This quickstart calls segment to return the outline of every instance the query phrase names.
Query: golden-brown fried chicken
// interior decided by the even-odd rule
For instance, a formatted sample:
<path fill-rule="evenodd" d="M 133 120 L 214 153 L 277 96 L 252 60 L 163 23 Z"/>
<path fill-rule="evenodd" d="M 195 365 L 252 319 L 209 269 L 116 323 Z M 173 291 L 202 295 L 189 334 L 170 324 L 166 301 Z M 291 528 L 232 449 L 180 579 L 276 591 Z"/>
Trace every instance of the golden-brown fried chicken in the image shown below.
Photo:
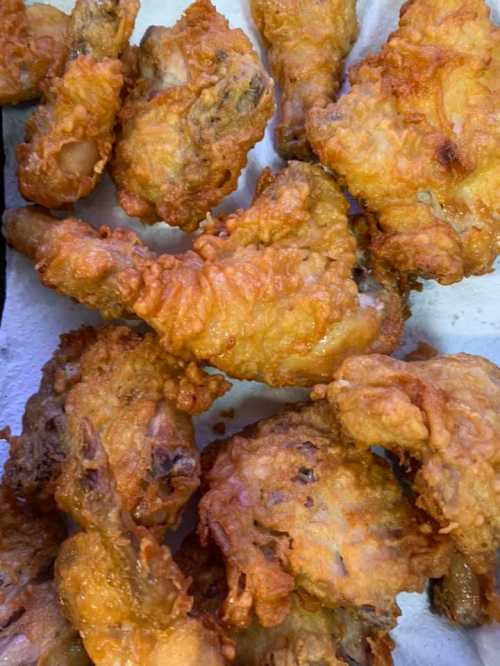
<path fill-rule="evenodd" d="M 58 75 L 62 72 L 68 49 L 68 28 L 69 18 L 65 13 L 50 5 L 37 3 L 26 7 L 23 0 L 3 0 L 0 4 L 0 106 L 16 103 L 37 98 L 41 93 L 42 85 L 47 78 Z"/>
<path fill-rule="evenodd" d="M 150 526 L 160 537 L 167 528 L 176 526 L 184 506 L 199 484 L 199 462 L 190 415 L 207 409 L 215 398 L 225 391 L 229 385 L 220 376 L 206 375 L 194 363 L 186 364 L 165 353 L 154 334 L 140 335 L 125 326 L 100 329 L 83 329 L 62 336 L 60 347 L 44 368 L 40 390 L 28 402 L 23 422 L 23 434 L 18 437 L 10 437 L 11 453 L 6 465 L 6 483 L 18 492 L 45 502 L 52 496 L 66 455 L 80 435 L 80 419 L 87 419 L 98 434 L 106 451 L 124 505 L 138 524 Z"/>
<path fill-rule="evenodd" d="M 441 356 L 422 362 L 404 362 L 380 355 L 354 357 L 345 361 L 329 388 L 321 387 L 316 390 L 317 397 L 327 395 L 340 419 L 344 431 L 358 447 L 384 446 L 399 455 L 403 462 L 408 459 L 419 464 L 412 485 L 417 495 L 417 504 L 435 519 L 444 534 L 448 534 L 474 574 L 480 577 L 487 613 L 500 619 L 500 606 L 495 584 L 496 552 L 500 545 L 500 369 L 483 358 L 462 354 L 451 356 Z"/>
<path fill-rule="evenodd" d="M 455 282 L 466 276 L 488 273 L 499 250 L 500 212 L 497 195 L 500 185 L 500 125 L 498 121 L 500 86 L 500 29 L 490 21 L 489 10 L 484 0 L 412 0 L 403 6 L 400 25 L 379 54 L 370 56 L 352 72 L 352 90 L 335 104 L 312 111 L 308 125 L 308 136 L 321 161 L 344 178 L 352 194 L 378 214 L 378 224 L 374 228 L 373 248 L 379 257 L 401 271 L 439 280 L 443 285 Z"/>
<path fill-rule="evenodd" d="M 387 633 L 396 622 L 396 614 L 376 615 L 368 607 L 331 609 L 322 606 L 310 598 L 293 594 L 291 598 L 291 609 L 286 619 L 279 626 L 264 628 L 254 618 L 247 629 L 236 630 L 225 627 L 226 636 L 233 641 L 235 654 L 233 666 L 318 666 L 341 666 L 347 663 L 353 666 L 392 666 L 391 652 L 393 644 Z M 175 558 L 184 574 L 191 579 L 190 592 L 193 596 L 193 615 L 220 624 L 222 604 L 228 592 L 224 564 L 221 556 L 214 546 L 203 548 L 198 540 L 191 535 L 183 544 Z"/>
<path fill-rule="evenodd" d="M 308 112 L 315 107 L 323 108 L 333 100 L 339 88 L 343 61 L 357 35 L 356 0 L 330 0 L 305 2 L 301 0 L 251 0 L 252 15 L 264 41 L 269 48 L 268 54 L 271 70 L 281 88 L 281 115 L 277 130 L 277 148 L 284 159 L 312 160 L 313 154 L 306 136 L 305 122 Z"/>
<path fill-rule="evenodd" d="M 90 193 L 102 175 L 110 157 L 114 138 L 113 130 L 116 116 L 121 104 L 120 95 L 124 81 L 122 67 L 118 55 L 126 48 L 138 8 L 138 0 L 78 0 L 73 14 L 70 28 L 71 42 L 71 58 L 62 77 L 53 80 L 42 103 L 27 122 L 25 141 L 17 146 L 19 188 L 25 198 L 51 208 L 57 208 L 73 202 Z"/>
<path fill-rule="evenodd" d="M 347 204 L 335 182 L 318 166 L 294 162 L 273 178 L 267 170 L 261 177 L 255 202 L 247 211 L 238 211 L 224 220 L 212 221 L 205 234 L 195 240 L 194 251 L 175 256 L 156 256 L 130 231 L 103 228 L 98 232 L 77 219 L 58 221 L 31 207 L 8 212 L 3 232 L 14 247 L 35 260 L 44 284 L 100 310 L 105 317 L 122 317 L 133 311 L 157 331 L 166 350 L 184 359 L 201 359 L 238 378 L 262 380 L 274 386 L 309 385 L 322 378 L 331 378 L 336 365 L 349 354 L 382 351 L 390 353 L 398 343 L 403 317 L 400 295 L 392 286 L 382 287 L 364 269 L 357 285 L 356 242 L 346 220 Z"/>
<path fill-rule="evenodd" d="M 112 165 L 112 174 L 119 190 L 119 202 L 128 215 L 141 218 L 143 222 L 152 223 L 160 219 L 189 231 L 194 230 L 210 210 L 236 188 L 239 175 L 246 163 L 248 151 L 261 139 L 274 108 L 273 85 L 245 34 L 239 29 L 231 30 L 225 18 L 217 13 L 210 0 L 196 0 L 173 28 L 150 27 L 143 39 L 139 53 L 139 78 L 120 115 L 121 128 Z"/>
<path fill-rule="evenodd" d="M 423 522 L 402 494 L 386 462 L 369 452 L 361 452 L 342 443 L 336 430 L 337 426 L 326 403 L 286 411 L 229 440 L 221 450 L 208 476 L 209 490 L 203 497 L 200 506 L 200 528 L 203 539 L 212 538 L 223 552 L 227 568 L 229 591 L 224 607 L 224 621 L 237 627 L 247 627 L 253 612 L 265 627 L 282 623 L 289 613 L 292 592 L 306 593 L 326 607 L 368 607 L 374 618 L 390 616 L 396 611 L 395 597 L 400 591 L 421 591 L 428 577 L 442 576 L 448 564 L 447 540 L 432 536 L 432 526 Z"/>
<path fill-rule="evenodd" d="M 167 548 L 160 546 L 148 530 L 134 525 L 117 492 L 104 449 L 89 421 L 82 419 L 80 423 L 82 434 L 66 462 L 57 495 L 60 506 L 80 524 L 83 530 L 63 544 L 57 561 L 56 574 L 63 605 L 74 626 L 80 631 L 85 647 L 96 666 L 114 666 L 125 662 L 130 666 L 224 666 L 224 647 L 217 632 L 209 629 L 201 622 L 187 615 L 191 606 L 191 598 L 185 593 L 188 583 L 175 564 Z"/>
<path fill-rule="evenodd" d="M 52 575 L 52 566 L 65 531 L 59 516 L 55 513 L 39 515 L 33 506 L 17 499 L 9 489 L 1 485 L 0 493 L 0 663 L 15 666 L 34 664 L 38 666 L 83 666 L 89 663 L 78 637 L 61 613 Z"/>

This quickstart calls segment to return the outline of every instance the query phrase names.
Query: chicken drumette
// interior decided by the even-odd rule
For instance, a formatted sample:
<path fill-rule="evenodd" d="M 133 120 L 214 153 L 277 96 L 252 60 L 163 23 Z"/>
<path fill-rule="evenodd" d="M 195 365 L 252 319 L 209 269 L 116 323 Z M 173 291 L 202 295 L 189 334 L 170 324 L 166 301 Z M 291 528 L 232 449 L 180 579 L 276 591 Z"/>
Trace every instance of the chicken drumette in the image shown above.
<path fill-rule="evenodd" d="M 277 147 L 284 159 L 310 160 L 314 157 L 306 136 L 305 123 L 307 114 L 315 107 L 323 108 L 333 100 L 339 88 L 343 62 L 357 34 L 356 0 L 328 0 L 320 2 L 305 2 L 301 0 L 251 0 L 252 13 L 257 26 L 269 49 L 268 54 L 271 69 L 281 87 L 281 115 L 277 130 Z"/>
<path fill-rule="evenodd" d="M 118 57 L 127 45 L 139 6 L 139 0 L 77 0 L 71 19 L 69 31 L 70 53 L 63 76 L 52 80 L 42 103 L 27 122 L 25 142 L 17 146 L 19 188 L 24 198 L 51 208 L 57 208 L 76 201 L 91 192 L 103 173 L 111 154 L 113 144 L 115 119 L 121 104 L 121 92 L 124 81 L 122 64 Z"/>
<path fill-rule="evenodd" d="M 378 283 L 371 272 L 358 265 L 357 244 L 346 219 L 347 204 L 336 184 L 320 167 L 294 161 L 275 177 L 266 170 L 261 177 L 255 202 L 248 210 L 238 211 L 223 220 L 211 220 L 202 236 L 194 241 L 194 250 L 177 256 L 156 256 L 130 231 L 102 228 L 99 232 L 77 219 L 57 220 L 34 208 L 13 210 L 6 214 L 4 233 L 14 247 L 35 260 L 44 284 L 99 310 L 107 317 L 122 317 L 134 312 L 158 332 L 163 348 L 181 358 L 202 360 L 236 377 L 266 381 L 272 385 L 307 385 L 332 377 L 336 365 L 348 355 L 365 352 L 391 352 L 398 343 L 404 317 L 400 295 L 391 282 Z"/>

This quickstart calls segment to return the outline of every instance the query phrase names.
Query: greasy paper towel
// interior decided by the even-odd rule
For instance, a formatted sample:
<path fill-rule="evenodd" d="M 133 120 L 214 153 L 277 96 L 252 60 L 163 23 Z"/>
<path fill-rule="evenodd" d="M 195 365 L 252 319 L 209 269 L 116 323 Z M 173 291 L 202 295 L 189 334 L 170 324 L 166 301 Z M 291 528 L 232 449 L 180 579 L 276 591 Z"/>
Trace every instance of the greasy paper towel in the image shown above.
<path fill-rule="evenodd" d="M 7 251 L 7 295 L 0 336 L 0 427 L 8 423 L 16 434 L 19 430 L 25 401 L 37 388 L 40 378 L 40 369 L 55 349 L 60 333 L 100 321 L 97 314 L 41 286 L 30 262 L 13 252 Z M 404 349 L 410 349 L 418 340 L 426 340 L 444 352 L 466 352 L 480 354 L 500 364 L 500 312 L 497 304 L 500 291 L 500 272 L 478 278 L 471 278 L 451 287 L 443 287 L 427 281 L 423 291 L 412 297 L 412 316 L 407 325 Z M 467 633 L 451 627 L 446 621 L 429 613 L 426 595 L 403 594 L 398 598 L 403 614 L 394 635 L 397 645 L 394 655 L 395 666 L 498 666 L 500 662 L 500 629 L 492 627 Z M 279 404 L 298 400 L 308 394 L 300 389 L 275 390 L 252 382 L 234 382 L 234 388 L 208 413 L 197 418 L 197 438 L 201 445 L 213 439 L 212 424 L 225 420 L 227 434 L 276 411 Z M 146 228 L 131 220 L 116 206 L 113 183 L 107 177 L 92 195 L 75 207 L 79 215 L 94 224 L 126 225 L 134 229 L 151 246 L 164 251 L 175 252 L 189 247 L 189 238 L 180 231 L 162 224 Z M 358 0 L 360 36 L 348 60 L 349 65 L 378 49 L 398 23 L 398 12 L 404 0 Z M 265 139 L 250 153 L 247 168 L 241 177 L 238 192 L 227 198 L 221 208 L 226 211 L 249 204 L 257 175 L 264 166 L 279 167 L 280 161 L 272 147 L 272 127 L 268 127 Z M 5 176 L 7 207 L 22 204 L 15 181 L 14 145 L 22 138 L 25 118 L 32 108 L 4 110 L 4 141 L 7 153 Z M 136 43 L 150 24 L 172 25 L 188 5 L 190 0 L 143 0 L 133 39 Z M 215 0 L 216 7 L 230 20 L 232 26 L 243 28 L 259 49 L 258 37 L 251 21 L 247 0 Z M 63 10 L 70 10 L 73 4 L 70 0 L 50 0 Z M 235 419 L 221 418 L 220 411 L 235 408 Z M 490 0 L 497 21 L 500 16 L 500 0 Z M 0 448 L 0 464 L 5 455 L 5 449 Z"/>

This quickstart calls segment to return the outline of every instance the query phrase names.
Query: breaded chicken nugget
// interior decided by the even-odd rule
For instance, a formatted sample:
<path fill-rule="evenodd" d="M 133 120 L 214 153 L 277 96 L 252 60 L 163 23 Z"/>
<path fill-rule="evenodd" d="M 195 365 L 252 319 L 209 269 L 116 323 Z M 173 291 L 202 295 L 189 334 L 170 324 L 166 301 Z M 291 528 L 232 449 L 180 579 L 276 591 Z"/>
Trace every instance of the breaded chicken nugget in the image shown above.
<path fill-rule="evenodd" d="M 498 194 L 500 183 L 500 29 L 491 22 L 489 9 L 483 0 L 410 0 L 403 7 L 399 29 L 392 35 L 379 54 L 367 57 L 351 74 L 352 90 L 335 104 L 312 111 L 309 122 L 309 138 L 321 161 L 344 179 L 352 194 L 378 215 L 373 230 L 373 249 L 380 258 L 400 271 L 437 280 L 443 284 L 450 284 L 470 275 L 479 275 L 490 271 L 499 250 L 500 226 L 500 208 Z"/>
<path fill-rule="evenodd" d="M 143 39 L 139 53 L 139 78 L 120 115 L 121 128 L 112 165 L 112 175 L 119 190 L 119 201 L 126 213 L 150 224 L 161 219 L 186 231 L 194 230 L 210 210 L 236 188 L 239 175 L 246 163 L 248 151 L 262 138 L 267 123 L 274 111 L 273 85 L 244 33 L 238 29 L 229 29 L 227 20 L 217 12 L 209 0 L 196 0 L 173 28 L 150 27 Z"/>

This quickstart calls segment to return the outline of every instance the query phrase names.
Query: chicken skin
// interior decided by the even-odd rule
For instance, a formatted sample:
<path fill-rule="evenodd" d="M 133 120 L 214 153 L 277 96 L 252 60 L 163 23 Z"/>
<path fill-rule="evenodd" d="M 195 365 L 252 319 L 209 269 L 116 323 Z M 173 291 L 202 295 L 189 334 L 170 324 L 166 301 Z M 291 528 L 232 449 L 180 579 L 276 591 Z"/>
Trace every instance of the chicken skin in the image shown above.
<path fill-rule="evenodd" d="M 369 608 L 326 608 L 305 595 L 292 594 L 290 612 L 286 619 L 278 626 L 265 628 L 254 618 L 248 628 L 237 630 L 230 627 L 224 627 L 227 639 L 232 641 L 235 654 L 232 666 L 319 666 L 342 666 L 347 663 L 351 666 L 392 666 L 391 650 L 394 644 L 386 632 L 396 623 L 397 613 L 375 616 Z M 182 571 L 192 581 L 189 591 L 193 596 L 192 615 L 220 624 L 222 606 L 227 593 L 226 573 L 222 556 L 215 546 L 203 547 L 192 534 L 183 544 L 175 558 Z"/>
<path fill-rule="evenodd" d="M 33 506 L 17 499 L 9 489 L 2 485 L 0 491 L 0 663 L 12 666 L 23 666 L 27 664 L 41 666 L 85 666 L 90 663 L 76 633 L 64 618 L 61 612 L 52 575 L 52 566 L 60 544 L 66 533 L 59 516 L 55 513 L 39 515 Z"/>
<path fill-rule="evenodd" d="M 168 529 L 177 525 L 182 509 L 199 484 L 199 459 L 190 415 L 205 410 L 229 385 L 220 376 L 206 375 L 195 365 L 176 360 L 164 352 L 153 333 L 142 336 L 126 327 L 111 326 L 100 330 L 84 329 L 63 335 L 60 347 L 44 368 L 40 391 L 29 399 L 26 409 L 21 437 L 10 437 L 11 452 L 5 468 L 5 482 L 18 493 L 45 503 L 51 499 L 58 481 L 62 464 L 75 439 L 80 437 L 80 419 L 87 419 L 98 434 L 107 453 L 124 506 L 138 524 L 149 526 L 159 538 Z"/>
<path fill-rule="evenodd" d="M 73 13 L 70 28 L 71 52 L 62 77 L 53 79 L 43 102 L 27 122 L 25 142 L 18 145 L 17 150 L 19 189 L 25 198 L 50 208 L 58 208 L 76 201 L 92 191 L 103 173 L 111 154 L 113 144 L 115 119 L 121 104 L 121 92 L 124 80 L 119 54 L 127 46 L 139 5 L 138 0 L 78 0 Z"/>
<path fill-rule="evenodd" d="M 236 627 L 247 627 L 254 613 L 262 626 L 271 627 L 281 624 L 290 612 L 292 593 L 309 595 L 324 607 L 367 607 L 374 620 L 397 614 L 396 595 L 402 591 L 421 591 L 428 578 L 443 575 L 448 564 L 448 540 L 432 534 L 432 525 L 423 521 L 402 494 L 387 463 L 370 452 L 361 452 L 342 443 L 333 417 L 326 403 L 288 410 L 232 438 L 221 449 L 207 477 L 209 487 L 200 504 L 200 531 L 203 542 L 212 538 L 222 551 L 226 562 L 229 591 L 224 604 L 224 621 Z"/>
<path fill-rule="evenodd" d="M 120 114 L 121 128 L 112 165 L 112 175 L 119 191 L 119 203 L 128 215 L 141 218 L 146 224 L 162 220 L 192 232 L 212 208 L 220 203 L 225 196 L 236 189 L 239 175 L 246 163 L 248 151 L 261 139 L 274 109 L 272 81 L 265 71 L 245 34 L 239 29 L 230 29 L 225 18 L 218 14 L 209 0 L 196 0 L 173 28 L 151 26 L 142 40 L 138 58 L 139 77 Z"/>
<path fill-rule="evenodd" d="M 500 29 L 491 22 L 489 9 L 483 0 L 411 0 L 403 6 L 399 28 L 378 54 L 370 56 L 351 73 L 352 90 L 335 104 L 311 112 L 308 123 L 308 136 L 322 163 L 340 175 L 352 193 L 378 216 L 373 227 L 373 250 L 379 258 L 402 272 L 437 280 L 443 284 L 455 283 L 465 277 L 489 272 L 499 251 L 500 213 L 497 194 L 500 186 L 500 126 L 498 122 L 500 83 Z"/>
<path fill-rule="evenodd" d="M 31 207 L 7 212 L 4 233 L 12 246 L 35 260 L 43 283 L 100 311 L 105 317 L 119 318 L 133 312 L 156 330 L 165 349 L 178 357 L 206 362 L 237 378 L 261 380 L 275 386 L 306 385 L 333 377 L 334 367 L 352 353 L 391 351 L 398 345 L 404 313 L 399 293 L 391 283 L 383 286 L 363 269 L 357 270 L 356 241 L 347 224 L 347 203 L 333 180 L 318 166 L 294 162 L 274 177 L 266 170 L 259 181 L 257 197 L 252 207 L 221 220 L 212 220 L 201 237 L 195 239 L 194 250 L 178 256 L 156 256 L 130 231 L 103 228 L 98 232 L 77 219 L 56 220 Z M 364 276 L 356 283 L 357 271 Z"/>
<path fill-rule="evenodd" d="M 73 449 L 65 463 L 57 494 L 58 503 L 84 530 L 64 542 L 57 560 L 56 575 L 63 605 L 74 626 L 79 630 L 88 653 L 96 666 L 112 666 L 125 663 L 129 666 L 221 666 L 225 663 L 223 642 L 218 633 L 188 615 L 192 602 L 186 591 L 188 585 L 166 547 L 160 546 L 148 530 L 133 523 L 117 491 L 104 449 L 89 421 L 80 420 L 81 437 L 73 443 Z"/>
<path fill-rule="evenodd" d="M 268 49 L 269 62 L 273 75 L 281 87 L 281 116 L 276 132 L 278 150 L 284 159 L 294 159 L 310 161 L 314 156 L 306 136 L 305 123 L 307 114 L 315 107 L 323 108 L 333 101 L 340 86 L 343 61 L 357 35 L 356 0 L 333 0 L 306 2 L 299 0 L 251 0 L 253 18 Z"/>
<path fill-rule="evenodd" d="M 500 620 L 500 607 L 495 583 L 496 553 L 500 543 L 500 369 L 483 358 L 462 354 L 452 356 L 441 356 L 422 362 L 404 362 L 380 355 L 354 357 L 345 361 L 336 374 L 336 380 L 327 387 L 318 387 L 314 394 L 321 399 L 326 395 L 339 418 L 345 433 L 360 449 L 380 445 L 398 454 L 401 460 L 418 465 L 411 484 L 417 496 L 417 504 L 437 522 L 443 534 L 448 534 L 465 563 L 456 560 L 450 574 L 474 593 L 474 586 L 481 585 L 485 613 Z M 457 595 L 448 585 L 448 603 L 444 598 L 444 605 L 450 604 Z M 480 579 L 474 583 L 471 577 L 473 573 Z"/>
<path fill-rule="evenodd" d="M 43 83 L 51 77 L 60 75 L 63 70 L 68 48 L 68 30 L 69 18 L 65 13 L 50 5 L 37 3 L 26 7 L 23 0 L 3 0 L 0 4 L 0 106 L 22 102 L 37 98 L 42 92 Z"/>

